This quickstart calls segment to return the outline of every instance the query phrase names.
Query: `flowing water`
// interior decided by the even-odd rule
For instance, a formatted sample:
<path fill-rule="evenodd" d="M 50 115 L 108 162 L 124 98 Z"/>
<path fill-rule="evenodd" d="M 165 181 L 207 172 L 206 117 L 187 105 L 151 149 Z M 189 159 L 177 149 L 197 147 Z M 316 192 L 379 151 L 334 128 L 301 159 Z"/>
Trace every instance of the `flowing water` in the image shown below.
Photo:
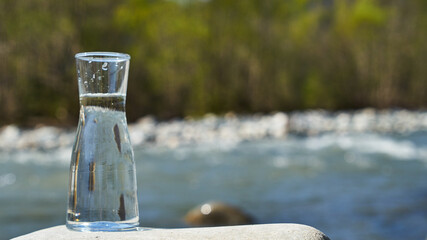
<path fill-rule="evenodd" d="M 330 133 L 309 137 L 290 135 L 286 139 L 250 141 L 233 144 L 203 144 L 179 147 L 174 149 L 156 146 L 135 148 L 140 218 L 141 227 L 186 227 L 182 219 L 188 210 L 201 203 L 212 200 L 223 201 L 239 207 L 254 217 L 257 223 L 269 223 L 290 222 L 310 225 L 324 232 L 332 239 L 354 240 L 359 239 L 426 239 L 427 233 L 427 131 L 402 134 L 354 133 L 341 134 Z M 65 223 L 69 169 L 71 148 L 60 148 L 47 150 L 0 151 L 0 239 L 6 239 L 40 229 Z"/>

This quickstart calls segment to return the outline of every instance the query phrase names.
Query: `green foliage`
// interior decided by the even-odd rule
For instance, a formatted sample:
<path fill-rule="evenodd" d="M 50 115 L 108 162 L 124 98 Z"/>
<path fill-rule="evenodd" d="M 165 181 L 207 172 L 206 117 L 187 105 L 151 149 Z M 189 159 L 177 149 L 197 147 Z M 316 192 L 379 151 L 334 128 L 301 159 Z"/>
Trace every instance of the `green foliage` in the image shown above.
<path fill-rule="evenodd" d="M 229 111 L 244 112 L 263 112 L 312 108 L 343 109 L 365 107 L 399 107 L 426 108 L 427 44 L 427 6 L 424 0 L 405 1 L 395 0 L 346 0 L 324 1 L 302 0 L 250 0 L 240 1 L 218 0 L 104 0 L 59 2 L 52 0 L 20 0 L 10 1 L 0 0 L 0 109 L 2 116 L 0 123 L 16 122 L 31 123 L 32 119 L 46 118 L 57 122 L 74 124 L 78 109 L 77 87 L 73 57 L 76 52 L 89 51 L 114 51 L 127 52 L 132 56 L 127 103 L 129 120 L 134 120 L 145 114 L 152 114 L 161 118 L 181 117 L 188 115 L 201 115 L 208 112 L 223 113 Z"/>
<path fill-rule="evenodd" d="M 362 37 L 371 37 L 371 35 L 378 34 L 384 28 L 387 23 L 388 18 L 389 14 L 389 6 L 380 6 L 377 1 L 373 0 L 357 0 L 350 3 L 346 1 L 336 1 L 335 22 L 336 27 L 339 32 L 347 37 L 352 38 L 355 36 Z"/>
<path fill-rule="evenodd" d="M 129 1 L 128 3 L 119 7 L 116 16 L 116 23 L 128 31 L 129 43 L 129 52 L 132 57 L 132 65 L 138 68 L 132 71 L 131 75 L 143 75 L 145 83 L 138 86 L 139 92 L 129 92 L 130 99 L 136 99 L 145 94 L 143 108 L 150 112 L 156 112 L 156 110 L 163 109 L 159 114 L 163 117 L 171 117 L 187 113 L 201 113 L 205 111 L 204 95 L 206 91 L 204 87 L 205 67 L 207 60 L 202 56 L 209 30 L 203 22 L 198 21 L 200 17 L 198 13 L 186 8 L 198 8 L 192 5 L 184 7 L 175 2 L 165 1 L 156 2 L 148 1 Z"/>

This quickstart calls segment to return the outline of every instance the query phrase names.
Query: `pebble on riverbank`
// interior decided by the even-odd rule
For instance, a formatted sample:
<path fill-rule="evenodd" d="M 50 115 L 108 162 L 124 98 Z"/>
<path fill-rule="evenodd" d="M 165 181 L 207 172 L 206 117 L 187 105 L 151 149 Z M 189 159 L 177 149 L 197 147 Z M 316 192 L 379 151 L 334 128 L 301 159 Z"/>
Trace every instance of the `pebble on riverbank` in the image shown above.
<path fill-rule="evenodd" d="M 228 146 L 244 141 L 263 139 L 279 139 L 284 138 L 289 134 L 294 134 L 307 136 L 331 132 L 343 133 L 350 132 L 367 132 L 402 133 L 423 130 L 427 130 L 427 111 L 387 110 L 364 109 L 359 111 L 349 112 L 344 111 L 338 112 L 331 112 L 320 110 L 287 113 L 279 112 L 268 115 L 257 115 L 236 117 L 233 113 L 222 116 L 217 116 L 209 114 L 198 120 L 191 119 L 183 120 L 176 120 L 165 122 L 157 122 L 151 117 L 145 117 L 134 123 L 129 125 L 130 136 L 133 146 L 142 146 L 151 144 L 173 148 L 183 145 L 200 144 L 217 144 Z M 0 150 L 9 151 L 27 149 L 39 149 L 46 150 L 58 148 L 68 148 L 72 146 L 76 132 L 60 128 L 47 126 L 24 130 L 12 125 L 0 128 Z"/>

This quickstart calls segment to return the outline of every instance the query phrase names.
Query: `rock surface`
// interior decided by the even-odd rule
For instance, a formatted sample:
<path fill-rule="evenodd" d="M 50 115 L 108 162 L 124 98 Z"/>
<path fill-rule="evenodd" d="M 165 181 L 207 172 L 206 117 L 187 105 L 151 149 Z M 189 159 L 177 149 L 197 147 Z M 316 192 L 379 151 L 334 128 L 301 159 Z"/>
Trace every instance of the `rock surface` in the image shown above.
<path fill-rule="evenodd" d="M 58 240 L 69 239 L 84 240 L 95 239 L 100 240 L 131 239 L 173 239 L 177 240 L 182 239 L 210 239 L 214 240 L 233 239 L 275 239 L 298 240 L 329 240 L 329 238 L 317 229 L 305 225 L 295 224 L 262 224 L 258 225 L 252 225 L 221 227 L 199 228 L 165 229 L 148 229 L 140 231 L 122 232 L 105 232 L 87 233 L 70 231 L 63 225 L 45 229 L 15 238 L 15 240 L 24 240 L 53 239 Z"/>

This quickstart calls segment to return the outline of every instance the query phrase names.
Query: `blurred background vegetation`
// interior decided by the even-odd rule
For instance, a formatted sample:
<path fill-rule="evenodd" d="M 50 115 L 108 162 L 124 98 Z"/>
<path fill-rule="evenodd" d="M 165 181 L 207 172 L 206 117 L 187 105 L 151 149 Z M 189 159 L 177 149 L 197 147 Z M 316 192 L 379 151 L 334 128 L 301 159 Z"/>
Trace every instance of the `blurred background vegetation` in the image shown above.
<path fill-rule="evenodd" d="M 24 0 L 0 1 L 0 125 L 10 123 L 33 125 L 37 123 L 76 125 L 79 105 L 74 53 L 86 51 L 114 51 L 130 53 L 131 61 L 127 106 L 128 120 L 133 121 L 144 115 L 150 114 L 162 119 L 192 115 L 198 116 L 208 112 L 223 113 L 230 111 L 241 113 L 284 111 L 313 108 L 338 109 L 353 109 L 365 107 L 386 108 L 400 107 L 414 109 L 425 108 L 427 101 L 427 1 L 423 0 L 267 0 L 246 0 L 242 1 L 220 0 L 157 0 L 94 0 L 90 1 Z"/>

